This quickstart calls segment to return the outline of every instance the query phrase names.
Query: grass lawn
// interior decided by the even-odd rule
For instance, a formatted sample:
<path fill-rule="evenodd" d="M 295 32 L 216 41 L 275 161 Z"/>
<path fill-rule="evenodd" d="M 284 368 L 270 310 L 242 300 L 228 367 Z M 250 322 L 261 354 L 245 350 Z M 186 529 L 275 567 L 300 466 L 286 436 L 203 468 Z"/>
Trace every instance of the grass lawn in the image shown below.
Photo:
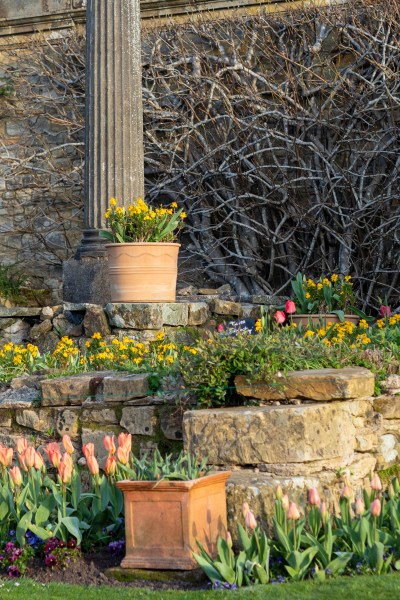
<path fill-rule="evenodd" d="M 400 596 L 400 574 L 391 574 L 384 576 L 375 576 L 341 577 L 322 584 L 311 582 L 305 582 L 263 586 L 244 589 L 237 591 L 153 591 L 135 588 L 119 588 L 105 587 L 93 588 L 55 584 L 44 585 L 27 580 L 9 581 L 1 581 L 0 586 L 0 600 L 26 599 L 33 600 L 53 599 L 68 600 L 96 600 L 100 598 L 107 600 L 222 600 L 229 598 L 236 598 L 242 600 L 262 600 L 266 598 L 272 600 L 336 600 L 340 598 L 344 600 L 397 600 Z"/>

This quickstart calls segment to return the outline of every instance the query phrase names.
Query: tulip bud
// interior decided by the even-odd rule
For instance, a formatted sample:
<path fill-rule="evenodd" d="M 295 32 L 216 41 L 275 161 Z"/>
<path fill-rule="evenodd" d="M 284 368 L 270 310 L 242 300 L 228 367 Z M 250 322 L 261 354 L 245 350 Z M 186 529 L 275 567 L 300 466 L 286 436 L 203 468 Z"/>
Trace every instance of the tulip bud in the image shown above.
<path fill-rule="evenodd" d="M 288 314 L 292 314 L 296 312 L 296 307 L 295 303 L 291 300 L 288 300 L 285 305 L 285 312 Z"/>
<path fill-rule="evenodd" d="M 117 458 L 114 456 L 109 456 L 106 461 L 105 466 L 105 472 L 107 476 L 114 476 L 116 471 L 117 465 Z"/>
<path fill-rule="evenodd" d="M 126 465 L 129 463 L 129 455 L 130 453 L 127 447 L 118 447 L 117 452 L 117 456 L 118 460 L 121 464 Z"/>
<path fill-rule="evenodd" d="M 28 445 L 26 438 L 21 437 L 23 438 L 18 438 L 17 443 L 16 441 L 17 451 L 19 454 L 23 454 L 26 449 L 27 449 Z"/>
<path fill-rule="evenodd" d="M 35 457 L 34 468 L 38 470 L 44 467 L 44 462 L 42 457 L 40 453 L 36 451 L 35 453 Z"/>
<path fill-rule="evenodd" d="M 232 548 L 233 544 L 231 535 L 229 531 L 228 531 L 226 535 L 226 541 L 229 548 Z"/>
<path fill-rule="evenodd" d="M 379 517 L 381 513 L 381 503 L 379 499 L 380 498 L 377 498 L 371 503 L 370 508 L 371 515 L 374 517 Z"/>
<path fill-rule="evenodd" d="M 132 434 L 127 434 L 123 432 L 121 432 L 118 437 L 118 443 L 120 447 L 126 448 L 128 453 L 130 453 L 132 448 Z"/>
<path fill-rule="evenodd" d="M 300 513 L 295 503 L 293 502 L 291 502 L 289 508 L 287 517 L 291 520 L 298 520 L 300 517 Z"/>
<path fill-rule="evenodd" d="M 343 489 L 342 489 L 340 493 L 342 498 L 349 499 L 351 498 L 353 493 L 351 488 L 349 485 L 345 485 Z"/>
<path fill-rule="evenodd" d="M 54 442 L 48 444 L 45 448 L 45 452 L 47 453 L 48 457 L 54 468 L 58 468 L 58 466 L 60 462 L 62 454 L 61 453 L 61 449 L 58 443 Z"/>
<path fill-rule="evenodd" d="M 277 485 L 276 488 L 276 496 L 277 500 L 282 500 L 283 493 L 282 488 L 280 485 Z"/>
<path fill-rule="evenodd" d="M 282 324 L 285 322 L 286 318 L 286 316 L 284 312 L 282 311 L 276 311 L 275 315 L 275 319 L 278 324 Z"/>
<path fill-rule="evenodd" d="M 365 506 L 364 502 L 362 498 L 357 498 L 355 504 L 355 511 L 357 515 L 362 516 L 365 512 Z"/>
<path fill-rule="evenodd" d="M 34 448 L 30 446 L 27 446 L 29 447 L 25 450 L 24 457 L 24 461 L 27 468 L 30 469 L 34 466 L 35 460 L 35 456 L 36 452 Z"/>
<path fill-rule="evenodd" d="M 308 499 L 310 504 L 315 506 L 319 506 L 321 502 L 317 488 L 313 487 L 315 488 L 311 488 L 308 493 Z"/>
<path fill-rule="evenodd" d="M 12 481 L 16 487 L 20 487 L 22 484 L 22 476 L 20 470 L 17 466 L 13 466 L 15 467 L 10 468 L 9 473 Z"/>
<path fill-rule="evenodd" d="M 287 511 L 289 508 L 289 499 L 288 494 L 283 494 L 282 499 L 282 506 L 285 511 Z"/>
<path fill-rule="evenodd" d="M 242 513 L 245 518 L 249 510 L 249 504 L 247 502 L 243 502 L 242 507 Z"/>
<path fill-rule="evenodd" d="M 11 448 L 7 448 L 1 445 L 0 450 L 0 464 L 5 467 L 7 467 L 11 464 L 13 456 L 13 449 Z"/>
<path fill-rule="evenodd" d="M 86 459 L 87 465 L 91 475 L 96 476 L 99 474 L 99 466 L 97 461 L 94 455 L 89 455 Z"/>
<path fill-rule="evenodd" d="M 247 528 L 250 529 L 255 529 L 257 526 L 257 522 L 255 517 L 252 511 L 248 510 L 245 517 L 245 523 Z"/>
<path fill-rule="evenodd" d="M 82 451 L 85 457 L 86 461 L 87 461 L 89 456 L 94 456 L 94 444 L 92 443 L 88 443 L 82 446 Z"/>
<path fill-rule="evenodd" d="M 389 496 L 391 499 L 395 498 L 395 491 L 392 483 L 391 483 L 388 488 L 388 492 Z"/>
<path fill-rule="evenodd" d="M 66 453 L 65 452 L 58 467 L 58 472 L 60 476 L 62 483 L 66 484 L 70 483 L 72 479 L 73 467 L 73 463 L 70 454 Z"/>
<path fill-rule="evenodd" d="M 382 317 L 390 317 L 392 313 L 390 307 L 386 305 L 381 305 L 379 309 L 379 315 Z"/>
<path fill-rule="evenodd" d="M 75 449 L 74 448 L 72 444 L 70 436 L 69 437 L 66 433 L 62 438 L 62 442 L 65 450 L 68 454 L 72 455 L 73 454 Z"/>
<path fill-rule="evenodd" d="M 324 523 L 327 523 L 329 519 L 329 514 L 326 508 L 326 504 L 325 502 L 321 502 L 320 509 L 321 516 Z"/>
<path fill-rule="evenodd" d="M 381 491 L 382 489 L 382 484 L 378 474 L 375 472 L 371 481 L 370 482 L 371 489 L 375 490 L 376 491 Z"/>
<path fill-rule="evenodd" d="M 111 455 L 115 454 L 116 450 L 116 448 L 113 434 L 112 436 L 106 435 L 103 440 L 104 447 L 108 452 Z"/>

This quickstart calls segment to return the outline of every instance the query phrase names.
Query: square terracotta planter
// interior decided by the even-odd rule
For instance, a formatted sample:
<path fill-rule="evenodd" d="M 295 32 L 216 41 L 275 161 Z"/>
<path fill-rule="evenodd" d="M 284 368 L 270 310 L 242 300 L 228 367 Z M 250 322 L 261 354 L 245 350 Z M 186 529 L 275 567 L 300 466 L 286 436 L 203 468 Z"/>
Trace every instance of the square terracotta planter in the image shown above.
<path fill-rule="evenodd" d="M 116 484 L 123 491 L 125 509 L 126 555 L 121 564 L 122 568 L 135 568 L 172 570 L 187 570 L 199 568 L 191 553 L 198 550 L 196 540 L 201 542 L 210 554 L 215 555 L 218 536 L 225 536 L 227 531 L 226 503 L 225 484 L 231 472 L 220 472 L 190 481 L 121 481 Z"/>

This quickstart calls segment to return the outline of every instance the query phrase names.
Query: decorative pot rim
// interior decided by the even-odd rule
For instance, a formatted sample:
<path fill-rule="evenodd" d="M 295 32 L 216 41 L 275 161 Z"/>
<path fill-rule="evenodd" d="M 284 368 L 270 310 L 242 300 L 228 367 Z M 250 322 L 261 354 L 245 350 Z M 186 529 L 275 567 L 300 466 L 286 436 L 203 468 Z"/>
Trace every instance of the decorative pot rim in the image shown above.
<path fill-rule="evenodd" d="M 180 247 L 181 245 L 180 243 L 170 242 L 123 242 L 121 243 L 111 243 L 105 244 L 105 248 L 110 247 L 132 246 L 176 246 Z"/>
<path fill-rule="evenodd" d="M 196 479 L 181 481 L 183 480 L 159 480 L 161 481 L 150 480 L 140 481 L 124 480 L 116 482 L 117 487 L 124 491 L 162 491 L 167 492 L 173 490 L 186 490 L 188 491 L 194 488 L 205 487 L 217 483 L 224 482 L 231 476 L 232 472 L 230 471 L 223 471 L 221 472 L 212 473 Z"/>
<path fill-rule="evenodd" d="M 311 317 L 315 316 L 326 317 L 332 316 L 333 317 L 338 318 L 338 315 L 335 313 L 320 313 L 316 312 L 318 313 L 294 313 L 290 315 L 291 318 L 300 317 Z M 360 318 L 358 315 L 351 313 L 344 314 L 345 317 Z"/>

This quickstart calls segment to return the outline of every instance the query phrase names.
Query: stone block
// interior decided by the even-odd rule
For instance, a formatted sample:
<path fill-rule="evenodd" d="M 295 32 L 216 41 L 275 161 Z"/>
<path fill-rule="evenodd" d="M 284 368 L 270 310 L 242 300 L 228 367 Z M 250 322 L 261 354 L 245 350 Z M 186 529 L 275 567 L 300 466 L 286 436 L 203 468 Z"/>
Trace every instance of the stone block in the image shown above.
<path fill-rule="evenodd" d="M 166 303 L 162 305 L 162 316 L 163 324 L 173 326 L 188 326 L 188 317 L 189 311 L 187 303 Z"/>
<path fill-rule="evenodd" d="M 66 434 L 72 438 L 76 438 L 79 433 L 79 412 L 68 409 L 58 409 L 56 412 L 56 430 L 59 436 L 61 437 Z"/>
<path fill-rule="evenodd" d="M 182 424 L 183 414 L 182 410 L 178 407 L 174 406 L 167 406 L 162 408 L 159 414 L 160 427 L 162 432 L 167 439 L 172 440 L 182 440 L 183 435 L 182 432 Z"/>
<path fill-rule="evenodd" d="M 12 426 L 12 419 L 11 414 L 9 411 L 5 410 L 0 410 L 0 428 L 6 427 L 8 428 Z"/>
<path fill-rule="evenodd" d="M 108 317 L 109 322 L 111 326 L 120 329 L 136 329 L 140 330 L 159 329 L 163 326 L 162 304 L 158 303 L 110 303 L 105 306 L 105 311 Z"/>
<path fill-rule="evenodd" d="M 185 412 L 183 420 L 184 442 L 185 450 L 193 453 L 199 458 L 206 456 L 211 464 L 241 465 L 298 463 L 339 458 L 345 461 L 351 459 L 354 449 L 354 428 L 345 405 L 339 402 L 321 404 L 307 404 L 295 406 L 288 405 L 261 407 L 213 409 Z"/>
<path fill-rule="evenodd" d="M 63 377 L 41 381 L 42 402 L 42 406 L 61 406 L 80 405 L 89 397 L 95 397 L 101 390 L 103 383 L 104 377 L 111 373 L 108 371 L 100 372 L 83 373 L 78 375 Z"/>
<path fill-rule="evenodd" d="M 69 260 L 63 262 L 63 298 L 65 302 L 78 303 L 87 303 L 104 305 L 111 300 L 110 287 L 108 273 L 107 259 L 86 257 L 79 260 Z"/>
<path fill-rule="evenodd" d="M 17 390 L 23 387 L 33 388 L 37 390 L 41 390 L 41 381 L 46 377 L 43 375 L 22 375 L 11 380 L 10 388 L 16 390 Z"/>
<path fill-rule="evenodd" d="M 379 438 L 378 454 L 377 458 L 378 462 L 378 468 L 383 469 L 397 463 L 399 455 L 398 441 L 396 436 L 392 434 L 387 433 Z"/>
<path fill-rule="evenodd" d="M 30 338 L 32 342 L 35 342 L 40 339 L 43 339 L 46 335 L 48 333 L 52 330 L 52 325 L 51 320 L 47 319 L 40 322 L 40 323 L 33 326 L 30 331 Z"/>
<path fill-rule="evenodd" d="M 363 417 L 369 418 L 373 417 L 374 412 L 374 408 L 373 404 L 375 399 L 371 398 L 353 400 L 348 402 L 347 406 L 351 415 L 355 417 Z"/>
<path fill-rule="evenodd" d="M 103 398 L 104 402 L 117 402 L 121 403 L 135 399 L 146 397 L 149 393 L 148 374 L 123 374 L 114 374 L 105 377 L 103 383 Z"/>
<path fill-rule="evenodd" d="M 392 395 L 399 394 L 400 394 L 400 375 L 396 374 L 391 374 L 393 375 L 388 376 L 381 384 L 382 389 L 386 391 L 387 393 Z"/>
<path fill-rule="evenodd" d="M 43 321 L 47 320 L 52 319 L 54 315 L 54 311 L 52 307 L 48 306 L 47 307 L 43 307 L 41 311 L 40 318 Z"/>
<path fill-rule="evenodd" d="M 375 411 L 382 415 L 383 418 L 389 420 L 396 419 L 400 419 L 400 397 L 389 395 L 384 396 L 380 396 L 374 399 L 373 405 Z M 400 422 L 399 424 L 399 432 L 400 430 Z"/>
<path fill-rule="evenodd" d="M 216 314 L 221 315 L 226 315 L 239 316 L 241 313 L 241 307 L 240 303 L 230 301 L 219 298 L 215 298 L 211 304 L 211 311 Z"/>
<path fill-rule="evenodd" d="M 95 423 L 109 425 L 119 424 L 119 419 L 117 412 L 117 407 L 111 408 L 101 403 L 95 402 L 85 402 L 83 406 L 82 414 L 81 419 L 82 423 Z"/>
<path fill-rule="evenodd" d="M 51 410 L 41 409 L 27 409 L 25 410 L 17 411 L 16 418 L 16 422 L 20 425 L 27 428 L 40 432 L 45 433 L 49 430 L 53 428 L 55 423 L 54 418 L 53 412 Z"/>
<path fill-rule="evenodd" d="M 20 344 L 25 341 L 29 339 L 30 328 L 29 324 L 21 319 L 17 319 L 13 320 L 13 322 L 8 324 L 8 326 L 3 328 L 0 334 L 7 339 L 15 344 Z"/>
<path fill-rule="evenodd" d="M 188 326 L 195 326 L 204 325 L 210 317 L 210 311 L 207 303 L 203 302 L 192 302 L 188 304 Z"/>
<path fill-rule="evenodd" d="M 121 426 L 134 435 L 138 435 L 153 436 L 155 432 L 155 428 L 157 423 L 157 420 L 154 407 L 130 407 L 124 407 L 122 411 L 122 417 L 120 423 Z"/>
<path fill-rule="evenodd" d="M 0 318 L 11 317 L 25 318 L 26 317 L 39 317 L 42 309 L 39 307 L 15 307 L 7 308 L 3 306 L 0 306 Z"/>
<path fill-rule="evenodd" d="M 356 451 L 361 452 L 373 452 L 377 447 L 378 441 L 378 437 L 376 433 L 365 429 L 365 430 L 357 432 L 355 437 L 356 443 L 356 448 L 355 446 Z"/>
<path fill-rule="evenodd" d="M 86 310 L 83 322 L 84 332 L 87 337 L 92 337 L 95 332 L 99 332 L 103 337 L 110 335 L 111 331 L 104 311 L 102 307 L 96 305 L 86 304 Z"/>
<path fill-rule="evenodd" d="M 9 408 L 13 409 L 20 408 L 28 408 L 40 398 L 40 393 L 37 389 L 29 387 L 23 386 L 17 390 L 11 389 L 5 391 L 0 394 L 0 409 L 4 409 Z"/>
<path fill-rule="evenodd" d="M 300 398 L 317 401 L 343 400 L 361 398 L 372 396 L 374 391 L 374 374 L 367 369 L 360 367 L 348 367 L 340 369 L 326 369 L 297 371 L 289 372 L 285 378 L 276 379 L 280 385 L 274 385 L 261 381 L 256 381 L 250 384 L 246 380 L 246 376 L 236 376 L 235 381 L 237 392 L 243 396 L 265 401 L 283 398 L 291 399 Z"/>
<path fill-rule="evenodd" d="M 259 305 L 247 304 L 241 304 L 241 310 L 240 317 L 245 318 L 252 318 L 257 319 L 261 317 L 261 309 Z"/>
<path fill-rule="evenodd" d="M 287 296 L 274 296 L 261 294 L 257 294 L 252 296 L 252 304 L 259 304 L 267 306 L 271 306 L 276 307 L 285 304 L 288 298 Z"/>
<path fill-rule="evenodd" d="M 83 335 L 83 325 L 69 321 L 69 319 L 63 314 L 56 316 L 53 320 L 53 327 L 59 336 L 60 337 L 66 336 L 71 337 L 79 337 Z"/>

